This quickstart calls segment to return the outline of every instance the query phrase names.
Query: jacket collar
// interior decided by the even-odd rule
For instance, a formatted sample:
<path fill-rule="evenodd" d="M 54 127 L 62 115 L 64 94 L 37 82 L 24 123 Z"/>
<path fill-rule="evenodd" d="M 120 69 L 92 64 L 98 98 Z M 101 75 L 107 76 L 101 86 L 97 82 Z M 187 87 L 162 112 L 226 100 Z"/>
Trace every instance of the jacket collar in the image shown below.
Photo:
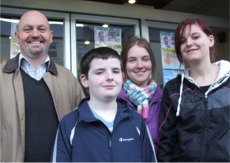
<path fill-rule="evenodd" d="M 218 76 L 216 80 L 213 85 L 219 85 L 225 82 L 230 76 L 230 63 L 229 61 L 221 60 L 220 61 L 213 63 L 219 66 L 220 68 Z M 184 73 L 184 77 L 190 82 L 196 85 L 197 85 L 195 81 L 189 76 L 189 69 L 185 69 Z"/>
<path fill-rule="evenodd" d="M 88 102 L 89 98 L 84 98 L 86 99 L 83 99 L 79 105 L 78 109 L 77 109 L 79 117 L 79 123 L 80 121 L 91 122 L 97 121 L 99 120 L 95 118 L 89 106 L 87 100 Z M 130 110 L 129 110 L 127 105 L 125 101 L 118 99 L 120 100 L 117 100 L 118 105 L 118 109 L 117 114 L 115 120 L 116 122 L 115 123 L 130 116 Z M 117 116 L 118 115 L 120 116 Z"/>
<path fill-rule="evenodd" d="M 19 56 L 18 54 L 17 56 L 13 58 L 8 61 L 7 62 L 4 67 L 3 70 L 3 72 L 8 73 L 13 73 L 17 68 L 18 70 L 19 64 L 18 66 Z M 56 75 L 58 74 L 56 66 L 54 63 L 54 62 L 51 61 L 50 66 L 47 68 L 47 72 L 51 72 L 52 74 Z"/>

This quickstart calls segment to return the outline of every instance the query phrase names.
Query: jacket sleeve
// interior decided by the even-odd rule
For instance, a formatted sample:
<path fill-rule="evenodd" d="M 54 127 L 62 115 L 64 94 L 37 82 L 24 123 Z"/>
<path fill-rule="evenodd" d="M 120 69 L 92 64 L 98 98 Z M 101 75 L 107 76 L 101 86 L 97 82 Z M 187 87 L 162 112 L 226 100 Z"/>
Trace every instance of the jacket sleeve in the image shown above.
<path fill-rule="evenodd" d="M 73 101 L 72 100 L 72 104 L 75 104 L 72 106 L 72 110 L 73 109 L 80 104 L 81 100 L 85 98 L 85 95 L 81 85 L 80 84 L 77 78 L 68 70 L 67 71 L 69 72 L 64 75 L 67 75 L 66 79 L 67 79 L 69 93 L 71 94 L 70 97 Z"/>
<path fill-rule="evenodd" d="M 83 90 L 80 84 L 76 78 L 75 81 L 75 86 L 76 98 L 75 96 L 76 101 L 75 102 L 77 107 L 80 103 L 81 101 L 81 100 L 85 98 L 85 95 Z"/>
<path fill-rule="evenodd" d="M 65 126 L 66 126 L 64 121 L 61 121 L 58 128 L 56 136 L 55 141 L 53 148 L 53 151 L 51 157 L 51 162 L 71 162 L 71 158 L 72 148 L 70 142 L 70 135 L 68 131 L 67 131 Z"/>
<path fill-rule="evenodd" d="M 159 140 L 157 157 L 158 161 L 163 162 L 167 162 L 171 161 L 172 154 L 173 152 L 173 148 L 175 147 L 176 141 L 176 112 L 171 101 L 170 96 L 168 92 L 167 85 L 166 86 L 164 90 L 163 95 L 160 112 L 159 117 L 159 130 L 160 136 Z"/>

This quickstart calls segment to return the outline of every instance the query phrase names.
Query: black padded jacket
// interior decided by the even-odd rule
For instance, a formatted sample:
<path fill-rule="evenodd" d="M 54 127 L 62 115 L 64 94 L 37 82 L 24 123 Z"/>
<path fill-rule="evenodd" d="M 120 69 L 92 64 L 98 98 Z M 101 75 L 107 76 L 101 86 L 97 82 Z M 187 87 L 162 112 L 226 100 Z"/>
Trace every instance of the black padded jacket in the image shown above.
<path fill-rule="evenodd" d="M 160 137 L 158 155 L 158 161 L 167 162 L 183 162 L 187 161 L 194 162 L 220 162 L 230 162 L 230 63 L 226 61 L 221 61 L 215 64 L 220 64 L 220 73 L 215 83 L 210 86 L 208 90 L 204 93 L 201 90 L 189 76 L 184 75 L 179 75 L 174 79 L 167 83 L 164 89 L 162 103 L 160 111 Z"/>

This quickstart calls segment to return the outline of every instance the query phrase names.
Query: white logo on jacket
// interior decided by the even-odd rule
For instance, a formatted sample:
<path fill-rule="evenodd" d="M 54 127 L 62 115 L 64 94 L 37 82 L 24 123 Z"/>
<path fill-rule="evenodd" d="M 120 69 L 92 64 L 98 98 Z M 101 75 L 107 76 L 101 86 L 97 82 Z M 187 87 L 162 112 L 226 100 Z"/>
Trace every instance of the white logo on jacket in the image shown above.
<path fill-rule="evenodd" d="M 134 141 L 134 138 L 119 138 L 119 141 L 122 142 L 126 141 L 131 142 L 129 141 Z"/>

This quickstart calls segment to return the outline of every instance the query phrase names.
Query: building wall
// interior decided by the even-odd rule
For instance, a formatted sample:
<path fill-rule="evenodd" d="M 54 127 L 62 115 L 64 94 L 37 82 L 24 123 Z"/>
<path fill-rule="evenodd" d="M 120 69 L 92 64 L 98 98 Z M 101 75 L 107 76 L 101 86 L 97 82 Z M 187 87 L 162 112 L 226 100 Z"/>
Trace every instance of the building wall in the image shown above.
<path fill-rule="evenodd" d="M 189 17 L 199 17 L 205 19 L 211 26 L 229 29 L 229 20 L 225 18 L 214 17 L 208 16 L 200 15 L 185 13 L 171 11 L 167 11 L 155 9 L 151 7 L 140 6 L 130 5 L 121 5 L 93 2 L 77 0 L 36 0 L 38 1 L 32 0 L 1 0 L 1 5 L 11 7 L 30 8 L 50 10 L 60 11 L 67 12 L 72 12 L 89 14 L 108 15 L 127 18 L 137 18 L 142 19 L 159 21 L 177 23 Z"/>

